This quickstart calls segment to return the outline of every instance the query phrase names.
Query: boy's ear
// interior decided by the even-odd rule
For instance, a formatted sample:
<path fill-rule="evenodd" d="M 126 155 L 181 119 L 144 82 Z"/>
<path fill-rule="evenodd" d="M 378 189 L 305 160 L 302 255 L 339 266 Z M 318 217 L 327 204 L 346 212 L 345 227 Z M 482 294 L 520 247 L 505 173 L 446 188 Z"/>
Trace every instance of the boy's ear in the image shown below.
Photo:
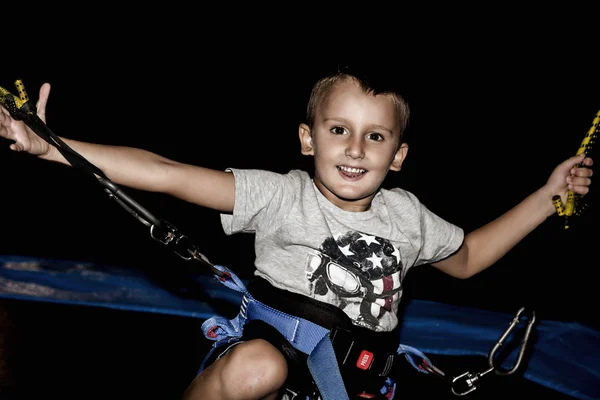
<path fill-rule="evenodd" d="M 303 123 L 299 125 L 299 135 L 301 146 L 301 153 L 304 155 L 314 155 L 314 151 L 313 146 L 311 134 L 309 126 Z"/>
<path fill-rule="evenodd" d="M 408 144 L 406 143 L 402 143 L 394 156 L 394 157 L 390 166 L 390 170 L 395 171 L 399 171 L 406 157 L 408 150 Z"/>

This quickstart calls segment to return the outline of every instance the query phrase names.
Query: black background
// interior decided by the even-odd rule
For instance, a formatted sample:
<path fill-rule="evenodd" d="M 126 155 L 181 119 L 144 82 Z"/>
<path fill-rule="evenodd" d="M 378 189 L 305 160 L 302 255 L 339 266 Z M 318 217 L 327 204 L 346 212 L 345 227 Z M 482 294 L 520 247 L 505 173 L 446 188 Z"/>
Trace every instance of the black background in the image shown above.
<path fill-rule="evenodd" d="M 265 168 L 286 173 L 291 168 L 310 168 L 310 159 L 300 155 L 296 126 L 302 121 L 311 85 L 319 74 L 336 68 L 337 46 L 329 44 L 317 51 L 302 43 L 282 47 L 264 38 L 238 36 L 235 41 L 218 40 L 204 32 L 145 30 L 113 38 L 92 35 L 56 37 L 1 66 L 0 86 L 14 91 L 14 79 L 22 79 L 31 99 L 37 99 L 38 86 L 47 81 L 53 85 L 48 106 L 48 126 L 60 136 L 87 141 L 141 147 L 179 161 L 221 169 L 228 167 Z M 597 55 L 575 38 L 530 35 L 510 38 L 492 33 L 484 40 L 450 40 L 441 33 L 432 41 L 377 56 L 365 51 L 352 53 L 350 58 L 397 65 L 413 115 L 406 138 L 411 150 L 401 172 L 390 174 L 384 185 L 402 187 L 415 193 L 430 209 L 468 231 L 494 219 L 544 184 L 555 165 L 574 154 L 600 108 L 597 86 Z M 73 169 L 9 151 L 7 141 L 0 141 L 0 169 L 2 173 L 2 223 L 0 253 L 119 264 L 142 269 L 167 288 L 186 286 L 186 275 L 204 267 L 183 261 L 148 237 L 148 230 L 107 197 L 101 188 Z M 468 280 L 455 280 L 427 266 L 412 269 L 406 280 L 406 296 L 511 312 L 524 305 L 534 308 L 540 318 L 577 321 L 599 327 L 597 318 L 587 307 L 598 303 L 595 296 L 597 195 L 592 184 L 586 212 L 565 231 L 562 218 L 551 217 L 491 268 Z M 11 305 L 13 320 L 20 329 L 21 360 L 73 373 L 73 356 L 101 377 L 107 370 L 89 366 L 112 350 L 111 369 L 128 371 L 102 386 L 106 389 L 139 373 L 141 365 L 122 366 L 133 359 L 159 365 L 157 376 L 165 377 L 158 387 L 179 391 L 193 375 L 202 355 L 203 339 L 196 322 L 99 310 L 73 310 L 65 306 Z M 251 235 L 224 236 L 217 214 L 159 194 L 126 190 L 143 206 L 197 240 L 208 259 L 230 267 L 246 278 L 252 271 L 253 250 Z M 48 353 L 49 343 L 60 343 L 59 353 Z M 82 336 L 104 349 L 98 355 Z M 75 377 L 94 387 L 86 373 Z M 182 373 L 167 365 L 177 359 Z M 44 331 L 35 324 L 46 320 Z"/>

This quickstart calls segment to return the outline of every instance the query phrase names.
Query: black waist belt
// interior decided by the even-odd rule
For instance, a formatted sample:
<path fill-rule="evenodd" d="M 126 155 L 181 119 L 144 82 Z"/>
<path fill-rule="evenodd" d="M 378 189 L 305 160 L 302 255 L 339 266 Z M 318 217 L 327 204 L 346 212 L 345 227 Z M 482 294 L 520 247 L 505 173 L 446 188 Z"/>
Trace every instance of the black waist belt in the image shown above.
<path fill-rule="evenodd" d="M 399 335 L 398 328 L 390 332 L 376 332 L 354 325 L 346 314 L 337 307 L 305 296 L 276 288 L 263 279 L 255 278 L 248 284 L 248 290 L 255 299 L 282 312 L 299 317 L 319 325 L 331 331 L 330 335 L 337 359 L 343 374 L 350 373 L 353 377 L 357 373 L 381 376 L 387 376 L 392 366 L 399 344 Z"/>

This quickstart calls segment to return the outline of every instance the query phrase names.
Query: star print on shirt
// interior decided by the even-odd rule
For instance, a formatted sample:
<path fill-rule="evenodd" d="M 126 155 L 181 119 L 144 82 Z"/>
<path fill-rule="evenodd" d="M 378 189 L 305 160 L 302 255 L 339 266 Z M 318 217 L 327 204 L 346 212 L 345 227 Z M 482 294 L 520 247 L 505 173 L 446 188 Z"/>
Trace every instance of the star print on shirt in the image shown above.
<path fill-rule="evenodd" d="M 380 244 L 376 239 L 375 236 L 367 235 L 366 234 L 362 234 L 360 238 L 357 240 L 361 240 L 364 241 L 369 245 L 373 243 L 376 243 L 377 245 L 381 245 Z"/>
<path fill-rule="evenodd" d="M 351 256 L 356 254 L 349 250 L 351 244 L 349 244 L 343 247 L 339 247 L 340 251 L 346 256 Z"/>
<path fill-rule="evenodd" d="M 381 263 L 382 257 L 378 257 L 374 252 L 371 257 L 367 257 L 366 259 L 370 261 L 372 264 L 372 268 L 382 268 L 382 264 Z"/>

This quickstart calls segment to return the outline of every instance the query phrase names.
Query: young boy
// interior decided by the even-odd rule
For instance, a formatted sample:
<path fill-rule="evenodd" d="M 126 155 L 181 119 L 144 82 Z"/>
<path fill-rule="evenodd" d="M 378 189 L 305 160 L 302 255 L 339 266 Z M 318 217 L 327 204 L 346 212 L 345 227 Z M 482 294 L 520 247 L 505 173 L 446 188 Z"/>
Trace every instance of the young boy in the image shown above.
<path fill-rule="evenodd" d="M 409 107 L 400 94 L 345 70 L 325 77 L 314 85 L 308 105 L 306 122 L 299 126 L 301 153 L 314 158 L 314 177 L 299 169 L 283 174 L 260 170 L 233 169 L 222 171 L 179 163 L 142 149 L 92 144 L 63 138 L 64 142 L 101 170 L 117 184 L 144 190 L 166 193 L 183 200 L 219 211 L 225 233 L 255 232 L 256 277 L 247 288 L 255 299 L 286 314 L 298 316 L 329 329 L 348 332 L 354 340 L 370 343 L 378 353 L 391 354 L 398 348 L 398 307 L 402 292 L 402 281 L 410 267 L 427 263 L 454 277 L 466 279 L 491 266 L 556 210 L 551 198 L 558 194 L 565 202 L 568 191 L 584 195 L 590 190 L 592 159 L 582 155 L 569 158 L 556 167 L 545 184 L 507 212 L 489 223 L 465 235 L 462 229 L 444 220 L 429 210 L 412 194 L 399 188 L 387 190 L 380 187 L 389 171 L 400 171 L 409 149 L 403 138 L 409 117 Z M 251 321 L 244 329 L 244 337 L 213 353 L 204 368 L 184 394 L 185 399 L 275 399 L 283 397 L 318 398 L 306 366 L 306 357 L 287 345 L 278 331 L 260 321 Z M 43 159 L 68 164 L 59 152 L 2 109 L 0 116 L 0 136 L 13 140 L 11 150 L 27 152 Z M 378 393 L 378 389 L 390 384 L 386 373 L 364 379 L 344 379 L 350 398 L 393 398 L 393 393 Z M 43 121 L 51 85 L 45 83 L 40 89 L 37 111 Z"/>

